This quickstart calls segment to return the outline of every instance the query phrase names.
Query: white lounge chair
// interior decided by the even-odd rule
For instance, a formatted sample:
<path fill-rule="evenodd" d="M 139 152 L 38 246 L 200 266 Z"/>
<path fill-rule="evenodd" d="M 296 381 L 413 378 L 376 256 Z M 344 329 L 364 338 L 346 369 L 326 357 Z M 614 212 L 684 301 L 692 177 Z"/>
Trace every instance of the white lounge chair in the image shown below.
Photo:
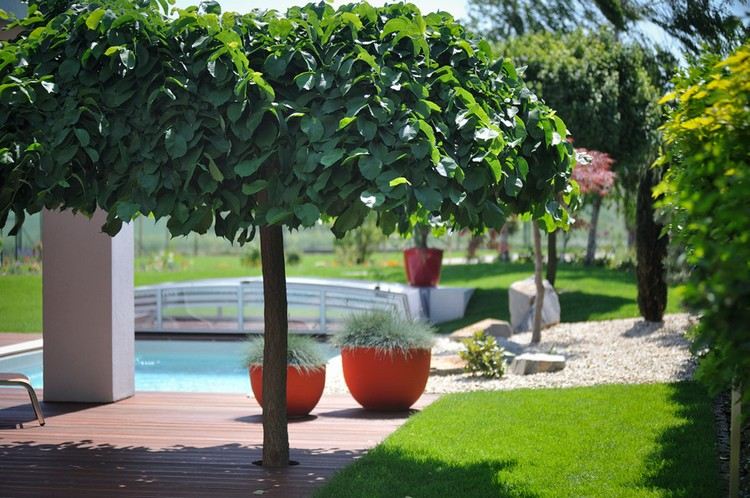
<path fill-rule="evenodd" d="M 23 374 L 17 373 L 0 373 L 0 386 L 13 386 L 22 387 L 26 389 L 29 395 L 37 420 L 41 426 L 45 425 L 44 417 L 37 397 L 28 377 Z"/>

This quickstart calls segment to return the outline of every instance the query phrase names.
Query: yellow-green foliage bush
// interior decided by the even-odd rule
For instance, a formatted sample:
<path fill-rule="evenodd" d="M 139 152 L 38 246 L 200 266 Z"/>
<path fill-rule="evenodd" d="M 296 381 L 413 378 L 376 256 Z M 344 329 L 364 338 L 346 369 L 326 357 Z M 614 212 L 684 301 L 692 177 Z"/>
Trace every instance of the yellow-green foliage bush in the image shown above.
<path fill-rule="evenodd" d="M 663 128 L 665 148 L 658 164 L 668 168 L 663 181 L 656 189 L 655 195 L 665 194 L 661 205 L 670 211 L 672 232 L 687 246 L 691 275 L 684 297 L 687 304 L 701 314 L 700 325 L 693 331 L 694 347 L 701 357 L 699 375 L 716 390 L 739 384 L 750 386 L 750 241 L 750 44 L 746 44 L 720 62 L 716 56 L 704 56 L 676 81 L 676 90 L 663 98 L 663 103 L 674 102 L 675 107 Z M 745 402 L 750 391 L 745 389 Z"/>

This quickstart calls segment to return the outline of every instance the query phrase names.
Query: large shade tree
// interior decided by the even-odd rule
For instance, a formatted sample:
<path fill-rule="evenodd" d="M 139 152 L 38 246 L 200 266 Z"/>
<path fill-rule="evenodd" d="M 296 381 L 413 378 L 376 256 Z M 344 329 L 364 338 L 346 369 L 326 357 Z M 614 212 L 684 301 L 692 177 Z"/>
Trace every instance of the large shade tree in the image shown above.
<path fill-rule="evenodd" d="M 416 224 L 438 217 L 450 225 L 480 231 L 488 227 L 500 229 L 509 213 L 527 212 L 550 228 L 568 223 L 563 200 L 572 191 L 568 182 L 573 160 L 563 121 L 526 88 L 509 61 L 492 62 L 489 45 L 472 41 L 448 13 L 423 15 L 411 4 L 397 4 L 377 9 L 363 2 L 335 9 L 323 3 L 288 10 L 285 16 L 273 11 L 247 14 L 222 13 L 213 1 L 166 15 L 152 3 L 113 0 L 75 3 L 49 1 L 31 4 L 22 37 L 0 48 L 0 227 L 12 211 L 19 227 L 25 212 L 66 208 L 89 215 L 99 208 L 107 212 L 106 233 L 114 234 L 137 214 L 167 217 L 171 234 L 204 233 L 212 227 L 217 235 L 242 244 L 260 232 L 265 297 L 264 420 L 264 465 L 286 466 L 289 453 L 285 405 L 287 318 L 282 229 L 311 226 L 321 217 L 332 221 L 332 231 L 339 237 L 360 225 L 373 210 L 382 231 L 408 233 Z"/>
<path fill-rule="evenodd" d="M 668 40 L 686 52 L 696 55 L 704 48 L 723 53 L 735 46 L 747 37 L 749 30 L 745 13 L 749 0 L 664 0 L 657 2 L 643 0 L 468 0 L 467 5 L 469 25 L 480 33 L 493 39 L 498 40 L 544 31 L 570 32 L 583 28 L 594 31 L 601 27 L 607 27 L 619 32 L 627 32 L 631 38 L 637 38 L 649 45 L 654 45 L 654 24 L 661 30 Z"/>

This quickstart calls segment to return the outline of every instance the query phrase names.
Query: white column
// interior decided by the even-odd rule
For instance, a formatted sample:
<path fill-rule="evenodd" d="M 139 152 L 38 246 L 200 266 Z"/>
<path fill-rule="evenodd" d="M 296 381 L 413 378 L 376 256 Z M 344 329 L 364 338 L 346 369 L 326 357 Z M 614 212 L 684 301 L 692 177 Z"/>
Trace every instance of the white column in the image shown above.
<path fill-rule="evenodd" d="M 106 215 L 99 210 L 92 219 L 66 211 L 60 212 L 45 211 L 43 215 L 42 235 L 43 247 L 43 299 L 44 379 L 43 396 L 45 401 L 92 402 L 110 402 L 134 395 L 134 245 L 132 224 L 124 225 L 120 233 L 113 238 L 100 231 Z"/>

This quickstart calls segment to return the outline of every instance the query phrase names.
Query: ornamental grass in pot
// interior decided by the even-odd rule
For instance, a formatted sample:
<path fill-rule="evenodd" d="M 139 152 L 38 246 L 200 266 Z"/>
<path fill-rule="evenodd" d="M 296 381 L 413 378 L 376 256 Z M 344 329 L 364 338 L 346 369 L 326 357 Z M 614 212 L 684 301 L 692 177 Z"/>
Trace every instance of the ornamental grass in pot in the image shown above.
<path fill-rule="evenodd" d="M 325 385 L 326 363 L 326 356 L 320 344 L 312 337 L 297 335 L 289 335 L 287 351 L 287 414 L 290 418 L 307 416 L 315 407 L 321 398 Z M 249 370 L 250 383 L 254 396 L 258 403 L 262 406 L 262 381 L 264 340 L 261 338 L 251 339 L 248 346 L 245 364 Z"/>
<path fill-rule="evenodd" d="M 388 411 L 408 410 L 424 392 L 429 373 L 434 330 L 428 323 L 408 319 L 389 311 L 379 310 L 370 310 L 352 315 L 346 319 L 342 330 L 333 336 L 332 342 L 341 348 L 344 378 L 350 392 L 357 402 L 366 409 Z"/>

